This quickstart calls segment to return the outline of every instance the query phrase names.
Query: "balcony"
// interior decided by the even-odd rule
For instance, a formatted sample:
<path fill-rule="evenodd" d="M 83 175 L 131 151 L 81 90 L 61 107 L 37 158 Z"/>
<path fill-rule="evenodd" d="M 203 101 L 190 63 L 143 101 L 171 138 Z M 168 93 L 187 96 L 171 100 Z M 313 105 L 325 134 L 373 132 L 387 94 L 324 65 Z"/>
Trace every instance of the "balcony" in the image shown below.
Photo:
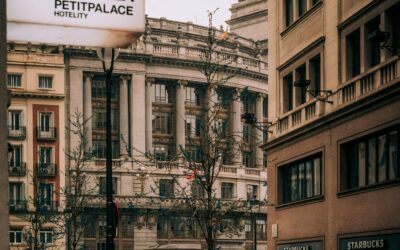
<path fill-rule="evenodd" d="M 27 201 L 25 200 L 9 200 L 9 209 L 10 213 L 16 212 L 14 213 L 21 212 L 26 212 L 27 210 Z"/>
<path fill-rule="evenodd" d="M 56 138 L 56 128 L 54 127 L 46 127 L 48 128 L 41 127 L 37 127 L 36 136 L 37 140 L 55 140 Z"/>
<path fill-rule="evenodd" d="M 13 140 L 24 140 L 26 137 L 26 127 L 24 126 L 18 126 L 20 127 L 12 126 L 8 126 L 8 139 Z"/>
<path fill-rule="evenodd" d="M 10 176 L 25 176 L 26 174 L 26 163 L 24 162 L 8 162 L 9 177 Z"/>
<path fill-rule="evenodd" d="M 331 113 L 335 112 L 343 108 L 351 105 L 370 96 L 399 84 L 400 74 L 400 60 L 396 56 L 380 64 L 373 67 L 340 85 L 336 90 L 334 90 L 332 95 L 326 98 L 333 103 L 324 102 L 314 99 L 295 108 L 279 117 L 276 123 L 271 126 L 270 129 L 273 133 L 270 138 L 270 141 L 280 136 L 287 134 L 316 120 Z"/>
<path fill-rule="evenodd" d="M 57 171 L 56 164 L 52 163 L 38 163 L 37 166 L 37 176 L 40 177 L 55 177 Z"/>
<path fill-rule="evenodd" d="M 40 201 L 40 199 L 37 206 L 37 210 L 41 212 L 53 212 L 58 210 L 58 202 L 54 201 Z"/>

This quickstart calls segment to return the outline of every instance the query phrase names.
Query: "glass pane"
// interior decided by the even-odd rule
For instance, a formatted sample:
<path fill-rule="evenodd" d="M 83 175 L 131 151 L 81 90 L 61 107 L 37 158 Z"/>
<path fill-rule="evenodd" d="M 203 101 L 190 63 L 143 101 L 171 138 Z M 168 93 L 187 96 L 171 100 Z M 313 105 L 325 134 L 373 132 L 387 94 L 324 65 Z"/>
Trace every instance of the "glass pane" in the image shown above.
<path fill-rule="evenodd" d="M 320 158 L 316 158 L 315 160 L 314 158 L 314 196 L 322 195 L 321 194 L 321 167 Z"/>
<path fill-rule="evenodd" d="M 298 195 L 299 191 L 298 176 L 298 168 L 299 167 L 295 166 L 291 168 L 291 201 L 295 201 L 298 200 L 299 196 Z"/>
<path fill-rule="evenodd" d="M 9 232 L 9 241 L 10 243 L 14 243 L 15 241 L 15 233 L 13 232 Z"/>
<path fill-rule="evenodd" d="M 386 135 L 383 135 L 378 138 L 378 166 L 379 182 L 385 181 L 386 179 L 386 174 L 387 150 L 387 139 Z"/>
<path fill-rule="evenodd" d="M 399 153 L 398 148 L 398 132 L 396 131 L 394 131 L 389 134 L 390 145 L 389 146 L 389 179 L 399 178 L 399 161 L 398 157 Z"/>
<path fill-rule="evenodd" d="M 312 179 L 313 175 L 312 168 L 312 163 L 313 162 L 309 161 L 307 162 L 306 163 L 306 197 L 308 198 L 313 196 L 313 186 Z"/>
<path fill-rule="evenodd" d="M 16 237 L 16 242 L 20 243 L 21 241 L 22 243 L 22 234 L 19 230 L 17 233 L 16 231 L 16 235 L 15 239 Z"/>
<path fill-rule="evenodd" d="M 369 140 L 368 145 L 368 184 L 372 184 L 376 183 L 376 140 L 377 142 L 376 138 L 372 138 L 374 139 Z"/>
<path fill-rule="evenodd" d="M 358 186 L 360 187 L 365 186 L 366 175 L 365 160 L 365 142 L 362 142 L 358 144 Z"/>
<path fill-rule="evenodd" d="M 304 199 L 305 197 L 305 172 L 305 168 L 304 163 L 300 163 L 302 164 L 299 164 L 299 197 L 300 199 Z"/>

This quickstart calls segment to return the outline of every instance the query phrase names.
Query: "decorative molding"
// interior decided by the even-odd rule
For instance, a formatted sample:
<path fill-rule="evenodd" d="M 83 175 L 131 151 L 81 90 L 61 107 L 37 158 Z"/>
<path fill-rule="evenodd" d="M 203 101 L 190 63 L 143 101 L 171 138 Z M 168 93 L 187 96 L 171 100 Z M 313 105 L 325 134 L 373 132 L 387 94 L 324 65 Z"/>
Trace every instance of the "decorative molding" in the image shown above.
<path fill-rule="evenodd" d="M 21 98 L 35 98 L 52 99 L 64 99 L 65 97 L 65 95 L 59 94 L 46 94 L 42 93 L 26 92 L 16 92 L 12 91 L 11 94 L 12 97 Z"/>

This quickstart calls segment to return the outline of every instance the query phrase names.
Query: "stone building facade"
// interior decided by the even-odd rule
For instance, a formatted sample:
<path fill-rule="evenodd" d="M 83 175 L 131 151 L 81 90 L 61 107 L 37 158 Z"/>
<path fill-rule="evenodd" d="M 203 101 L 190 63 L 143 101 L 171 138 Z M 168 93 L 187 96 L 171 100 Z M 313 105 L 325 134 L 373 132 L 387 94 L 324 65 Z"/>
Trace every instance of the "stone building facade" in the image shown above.
<path fill-rule="evenodd" d="M 161 19 L 147 18 L 146 35 L 130 48 L 122 50 L 114 66 L 113 78 L 112 105 L 113 154 L 115 198 L 121 212 L 121 219 L 115 241 L 118 249 L 155 249 L 160 245 L 176 245 L 182 249 L 201 246 L 199 228 L 187 214 L 176 213 L 171 207 L 171 200 L 175 198 L 172 179 L 177 178 L 183 182 L 187 182 L 187 175 L 178 164 L 173 164 L 167 168 L 158 168 L 156 164 L 144 167 L 140 162 L 146 161 L 145 153 L 150 152 L 160 161 L 169 160 L 188 140 L 187 132 L 196 134 L 199 112 L 208 100 L 205 99 L 207 88 L 204 77 L 198 68 L 208 31 L 207 27 Z M 239 73 L 228 81 L 219 91 L 248 92 L 248 97 L 244 103 L 237 99 L 226 105 L 225 118 L 232 133 L 251 134 L 256 138 L 244 143 L 248 144 L 245 150 L 238 152 L 236 159 L 226 161 L 221 169 L 215 191 L 218 197 L 234 197 L 245 202 L 255 197 L 262 201 L 267 199 L 266 175 L 264 156 L 259 146 L 263 136 L 261 131 L 248 127 L 241 122 L 241 114 L 250 109 L 257 113 L 259 120 L 266 119 L 267 71 L 267 63 L 257 57 L 255 42 L 233 34 L 217 49 L 232 69 L 240 69 Z M 97 180 L 92 186 L 98 185 L 97 194 L 92 197 L 91 224 L 86 227 L 84 242 L 86 249 L 96 249 L 97 245 L 105 240 L 105 218 L 103 209 L 105 202 L 104 189 L 105 179 L 105 108 L 104 75 L 101 62 L 93 50 L 86 48 L 68 47 L 64 48 L 66 80 L 66 115 L 70 114 L 77 110 L 92 121 L 87 124 L 88 146 L 96 157 L 87 173 Z M 247 249 L 251 247 L 251 218 L 256 217 L 258 240 L 258 249 L 266 249 L 266 207 L 261 205 L 249 212 L 232 215 L 225 220 L 226 228 L 219 230 L 219 246 L 223 249 Z M 69 148 L 73 148 L 78 139 L 73 133 L 67 134 Z M 234 233 L 229 229 L 238 225 L 244 225 Z M 217 37 L 223 33 L 218 30 Z"/>
<path fill-rule="evenodd" d="M 370 0 L 355 1 L 313 0 L 268 1 L 269 25 L 269 67 L 273 69 L 269 71 L 269 119 L 272 123 L 269 140 L 263 147 L 268 157 L 268 249 L 399 249 L 400 245 L 400 220 L 397 215 L 400 208 L 400 172 L 399 141 L 400 130 L 399 95 L 400 91 L 399 30 L 399 20 L 400 2 L 393 0 L 378 1 Z"/>
<path fill-rule="evenodd" d="M 58 212 L 63 201 L 62 190 L 65 186 L 65 157 L 64 153 L 65 145 L 65 95 L 64 88 L 65 74 L 64 57 L 57 47 L 42 46 L 9 43 L 8 48 L 6 85 L 11 94 L 11 103 L 5 116 L 7 123 L 7 139 L 12 148 L 8 163 L 4 168 L 8 170 L 9 177 L 8 190 L 9 197 L 8 202 L 10 218 L 9 238 L 11 249 L 19 249 L 34 240 L 27 237 L 28 229 L 33 222 L 33 217 L 28 218 L 28 214 L 43 215 L 48 212 Z M 51 225 L 47 221 L 36 237 L 47 246 L 59 247 L 64 245 L 64 240 L 53 233 Z"/>

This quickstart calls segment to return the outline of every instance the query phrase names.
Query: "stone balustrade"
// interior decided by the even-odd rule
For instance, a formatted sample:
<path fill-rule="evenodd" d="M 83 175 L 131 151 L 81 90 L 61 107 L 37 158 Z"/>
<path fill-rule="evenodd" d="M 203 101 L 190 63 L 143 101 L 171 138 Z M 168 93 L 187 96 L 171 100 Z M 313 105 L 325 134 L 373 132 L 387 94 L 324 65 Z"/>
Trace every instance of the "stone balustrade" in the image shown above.
<path fill-rule="evenodd" d="M 365 72 L 345 82 L 332 92 L 332 95 L 325 99 L 331 102 L 331 103 L 318 100 L 314 98 L 310 101 L 280 116 L 274 124 L 269 128 L 273 133 L 269 135 L 271 140 L 277 137 L 288 133 L 298 128 L 308 124 L 320 117 L 328 114 L 369 96 L 390 86 L 394 83 L 394 80 L 400 77 L 400 59 L 394 57 L 369 69 Z"/>

